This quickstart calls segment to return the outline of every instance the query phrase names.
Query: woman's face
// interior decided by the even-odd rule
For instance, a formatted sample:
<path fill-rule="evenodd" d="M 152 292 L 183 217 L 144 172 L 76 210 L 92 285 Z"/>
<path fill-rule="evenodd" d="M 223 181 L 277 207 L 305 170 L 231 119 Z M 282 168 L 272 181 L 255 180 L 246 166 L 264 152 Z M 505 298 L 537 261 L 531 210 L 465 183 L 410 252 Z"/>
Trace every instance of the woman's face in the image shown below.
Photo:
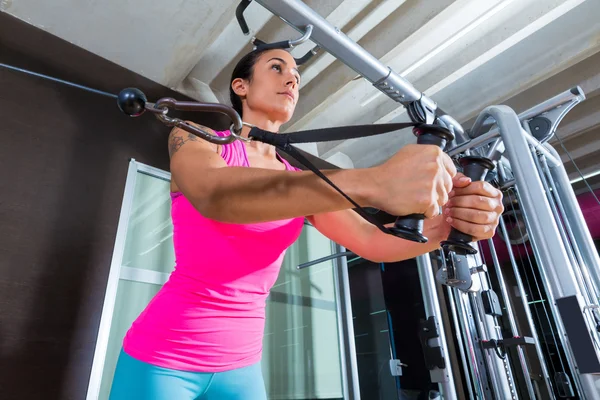
<path fill-rule="evenodd" d="M 246 104 L 250 111 L 265 113 L 270 119 L 286 123 L 291 119 L 299 96 L 299 89 L 300 77 L 295 60 L 286 50 L 271 50 L 262 54 L 254 65 L 252 78 L 250 82 L 239 80 L 233 81 L 233 87 L 236 92 L 243 97 L 245 96 Z"/>

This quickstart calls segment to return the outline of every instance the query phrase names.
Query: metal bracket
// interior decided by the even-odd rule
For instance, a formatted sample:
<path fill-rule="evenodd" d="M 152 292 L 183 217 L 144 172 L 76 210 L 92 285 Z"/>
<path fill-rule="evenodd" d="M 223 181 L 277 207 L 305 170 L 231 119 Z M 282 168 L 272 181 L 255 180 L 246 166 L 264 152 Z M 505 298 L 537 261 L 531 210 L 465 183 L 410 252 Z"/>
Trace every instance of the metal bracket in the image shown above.
<path fill-rule="evenodd" d="M 399 87 L 401 83 L 394 84 L 394 80 L 397 80 L 397 75 L 389 68 L 389 74 L 384 78 L 374 83 L 373 86 L 385 94 L 393 100 L 405 105 L 411 121 L 420 123 L 433 124 L 436 119 L 437 104 L 432 100 L 422 95 L 417 101 L 407 101 L 405 92 Z"/>
<path fill-rule="evenodd" d="M 442 251 L 442 268 L 439 269 L 436 274 L 436 281 L 443 285 L 453 287 L 465 292 L 470 290 L 473 285 L 472 274 L 479 272 L 482 266 L 471 268 L 470 269 L 467 257 L 450 252 L 446 256 Z"/>
<path fill-rule="evenodd" d="M 443 369 L 446 367 L 446 363 L 440 347 L 430 345 L 430 341 L 439 338 L 438 326 L 435 318 L 432 316 L 425 320 L 421 320 L 419 326 L 419 337 L 423 351 L 425 360 L 425 364 L 429 371 L 436 368 Z"/>
<path fill-rule="evenodd" d="M 252 38 L 251 42 L 254 46 L 254 50 L 261 48 L 274 48 L 291 49 L 307 41 L 311 36 L 314 26 L 309 24 L 305 26 L 303 34 L 300 38 L 296 39 L 273 43 L 266 43 L 254 37 Z M 236 17 L 239 25 L 244 35 L 250 35 L 250 30 L 244 16 L 244 12 L 253 0 L 242 0 L 236 9 Z M 295 58 L 297 66 L 299 66 L 307 62 L 315 55 L 321 47 L 317 45 L 303 56 L 299 58 Z"/>
<path fill-rule="evenodd" d="M 253 0 L 242 0 L 236 9 L 236 17 L 240 26 L 241 29 L 244 34 L 245 35 L 249 35 L 250 31 L 246 21 L 243 14 L 245 10 L 250 4 Z"/>
<path fill-rule="evenodd" d="M 487 265 L 485 264 L 483 264 L 478 266 L 470 268 L 471 275 L 478 273 L 482 273 L 480 272 L 486 273 L 488 272 Z"/>
<path fill-rule="evenodd" d="M 558 372 L 554 374 L 554 379 L 559 395 L 559 397 L 564 398 L 571 398 L 576 396 L 575 391 L 570 378 L 565 372 Z"/>
<path fill-rule="evenodd" d="M 414 87 L 404 78 L 392 70 L 333 25 L 303 2 L 299 0 L 255 0 L 260 4 L 290 26 L 301 32 L 305 32 L 305 26 L 313 25 L 313 31 L 310 38 L 311 41 L 353 70 L 392 99 L 408 107 L 408 104 L 416 103 L 409 112 L 415 122 L 431 124 L 435 122 L 436 103 Z"/>
<path fill-rule="evenodd" d="M 482 340 L 481 342 L 483 349 L 493 349 L 501 347 L 510 347 L 526 345 L 533 345 L 536 343 L 532 337 L 522 336 L 518 337 L 509 338 L 494 340 Z"/>
<path fill-rule="evenodd" d="M 396 87 L 394 85 L 390 80 L 392 76 L 392 72 L 390 68 L 389 73 L 386 77 L 379 81 L 374 83 L 373 86 L 394 100 L 402 104 L 405 100 L 406 95 Z"/>
<path fill-rule="evenodd" d="M 300 38 L 292 40 L 288 40 L 279 42 L 271 43 L 267 43 L 260 40 L 255 37 L 252 38 L 251 42 L 254 46 L 254 50 L 269 49 L 292 49 L 307 41 L 311 36 L 313 30 L 313 26 L 309 24 L 304 29 L 304 33 Z M 311 59 L 316 54 L 320 48 L 318 45 L 312 49 L 308 51 L 305 55 L 300 58 L 294 58 L 298 66 L 302 65 Z"/>
<path fill-rule="evenodd" d="M 514 338 L 484 340 L 481 340 L 481 347 L 484 349 L 490 350 L 490 349 L 494 350 L 498 357 L 505 361 L 506 358 L 506 348 L 520 346 L 528 344 L 533 346 L 535 343 L 534 339 L 530 337 L 513 337 Z"/>
<path fill-rule="evenodd" d="M 402 376 L 403 374 L 402 367 L 406 367 L 408 366 L 400 361 L 401 360 L 395 359 L 390 359 L 389 362 L 390 372 L 392 376 Z"/>
<path fill-rule="evenodd" d="M 485 290 L 481 292 L 481 297 L 485 313 L 493 316 L 500 317 L 503 315 L 502 310 L 499 299 L 497 295 L 493 290 L 489 289 L 490 290 Z"/>
<path fill-rule="evenodd" d="M 567 103 L 560 103 L 550 110 L 526 119 L 523 123 L 528 125 L 529 131 L 539 142 L 544 143 L 550 140 L 554 135 L 559 124 L 568 112 L 585 99 L 585 95 L 580 87 L 576 86 L 569 90 L 572 97 Z M 555 99 L 550 99 L 545 103 L 550 103 Z M 560 95 L 555 98 L 559 98 Z"/>
<path fill-rule="evenodd" d="M 556 304 L 564 325 L 566 333 L 569 338 L 570 347 L 578 366 L 580 373 L 585 374 L 593 373 L 594 374 L 600 373 L 600 356 L 597 348 L 596 335 L 594 331 L 590 329 L 590 321 L 586 319 L 582 306 L 583 302 L 579 295 L 573 295 L 556 299 Z M 596 326 L 592 327 L 595 331 Z"/>

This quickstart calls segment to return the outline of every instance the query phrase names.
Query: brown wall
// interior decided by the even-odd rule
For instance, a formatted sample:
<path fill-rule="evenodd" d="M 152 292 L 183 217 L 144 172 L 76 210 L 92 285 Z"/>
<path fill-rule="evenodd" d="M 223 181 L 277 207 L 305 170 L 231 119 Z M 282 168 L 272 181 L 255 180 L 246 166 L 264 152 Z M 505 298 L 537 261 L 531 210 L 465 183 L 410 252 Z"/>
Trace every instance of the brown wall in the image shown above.
<path fill-rule="evenodd" d="M 0 67 L 0 399 L 85 399 L 128 166 L 130 158 L 163 169 L 168 170 L 166 139 L 169 129 L 148 115 L 135 119 L 122 115 L 113 99 Z M 0 12 L 0 62 L 112 93 L 131 86 L 141 88 L 151 101 L 167 96 L 184 99 L 181 95 Z M 229 121 L 214 114 L 197 114 L 179 115 L 217 129 L 227 129 Z M 320 168 L 331 168 L 329 164 L 304 153 Z M 382 211 L 376 217 L 382 222 L 394 221 Z"/>
<path fill-rule="evenodd" d="M 149 115 L 134 120 L 120 113 L 113 99 L 8 70 L 0 67 L 0 399 L 84 399 L 86 392 L 128 166 L 129 158 L 163 169 L 168 169 L 166 138 L 169 129 Z M 133 73 L 0 12 L 0 63 L 9 64 L 114 93 L 129 85 L 139 87 L 152 99 L 164 96 L 182 97 Z M 211 127 L 217 124 L 212 115 L 196 115 L 192 118 Z"/>

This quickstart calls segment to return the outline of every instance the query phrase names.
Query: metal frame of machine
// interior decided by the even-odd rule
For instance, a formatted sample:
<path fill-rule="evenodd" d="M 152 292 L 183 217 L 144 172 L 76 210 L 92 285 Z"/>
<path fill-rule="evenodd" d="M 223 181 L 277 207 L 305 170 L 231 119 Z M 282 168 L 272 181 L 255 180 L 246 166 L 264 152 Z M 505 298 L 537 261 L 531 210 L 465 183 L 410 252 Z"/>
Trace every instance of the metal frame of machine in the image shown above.
<path fill-rule="evenodd" d="M 580 88 L 576 87 L 518 115 L 506 105 L 491 106 L 482 111 L 467 136 L 458 122 L 438 109 L 437 104 L 399 75 L 383 64 L 300 0 L 254 0 L 304 35 L 300 41 L 310 40 L 317 45 L 312 53 L 321 48 L 358 73 L 391 99 L 405 106 L 411 119 L 415 122 L 440 125 L 449 129 L 456 135 L 448 154 L 455 157 L 473 153 L 488 157 L 497 164 L 497 175 L 491 177 L 519 203 L 533 251 L 532 255 L 526 254 L 532 268 L 533 257 L 547 299 L 548 316 L 557 330 L 555 338 L 566 356 L 562 371 L 551 376 L 543 353 L 514 254 L 509 244 L 508 251 L 532 337 L 521 336 L 512 309 L 518 305 L 511 303 L 493 242 L 488 241 L 501 298 L 496 296 L 480 251 L 477 255 L 436 254 L 424 255 L 417 259 L 427 319 L 423 323 L 424 343 L 433 382 L 439 383 L 441 397 L 445 399 L 459 399 L 454 382 L 457 376 L 447 359 L 449 352 L 441 317 L 442 308 L 448 307 L 458 336 L 463 372 L 468 378 L 468 396 L 473 399 L 519 399 L 515 375 L 523 376 L 525 398 L 538 399 L 553 397 L 558 385 L 560 394 L 576 394 L 585 399 L 600 399 L 600 348 L 598 303 L 600 283 L 600 261 L 560 158 L 554 149 L 546 143 L 568 111 L 586 98 Z M 530 345 L 542 365 L 543 385 L 534 384 L 530 377 L 530 368 L 524 349 Z M 512 337 L 501 337 L 498 311 L 490 310 L 490 303 L 501 299 L 507 313 Z M 448 303 L 441 302 L 436 289 L 436 281 L 446 286 Z M 252 0 L 243 0 L 236 15 L 242 27 L 245 22 L 242 12 Z M 516 348 L 517 360 L 511 363 L 508 347 Z M 503 219 L 499 225 L 504 237 L 508 237 L 506 224 Z M 284 48 L 290 48 L 299 42 L 288 41 Z M 255 39 L 259 46 L 269 45 Z M 432 262 L 439 268 L 435 275 Z"/>

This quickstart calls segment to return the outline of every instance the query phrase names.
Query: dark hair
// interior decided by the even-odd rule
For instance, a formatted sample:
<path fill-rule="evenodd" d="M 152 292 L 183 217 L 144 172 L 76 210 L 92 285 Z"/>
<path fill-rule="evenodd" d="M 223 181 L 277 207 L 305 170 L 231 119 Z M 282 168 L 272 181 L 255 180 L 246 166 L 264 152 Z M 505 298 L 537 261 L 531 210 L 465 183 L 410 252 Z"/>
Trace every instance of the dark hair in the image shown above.
<path fill-rule="evenodd" d="M 251 81 L 255 65 L 260 56 L 269 50 L 263 49 L 261 50 L 255 50 L 247 54 L 241 58 L 233 70 L 229 86 L 230 100 L 234 109 L 236 110 L 241 117 L 243 114 L 243 110 L 241 98 L 235 93 L 232 87 L 233 80 L 240 78 L 246 80 Z"/>

